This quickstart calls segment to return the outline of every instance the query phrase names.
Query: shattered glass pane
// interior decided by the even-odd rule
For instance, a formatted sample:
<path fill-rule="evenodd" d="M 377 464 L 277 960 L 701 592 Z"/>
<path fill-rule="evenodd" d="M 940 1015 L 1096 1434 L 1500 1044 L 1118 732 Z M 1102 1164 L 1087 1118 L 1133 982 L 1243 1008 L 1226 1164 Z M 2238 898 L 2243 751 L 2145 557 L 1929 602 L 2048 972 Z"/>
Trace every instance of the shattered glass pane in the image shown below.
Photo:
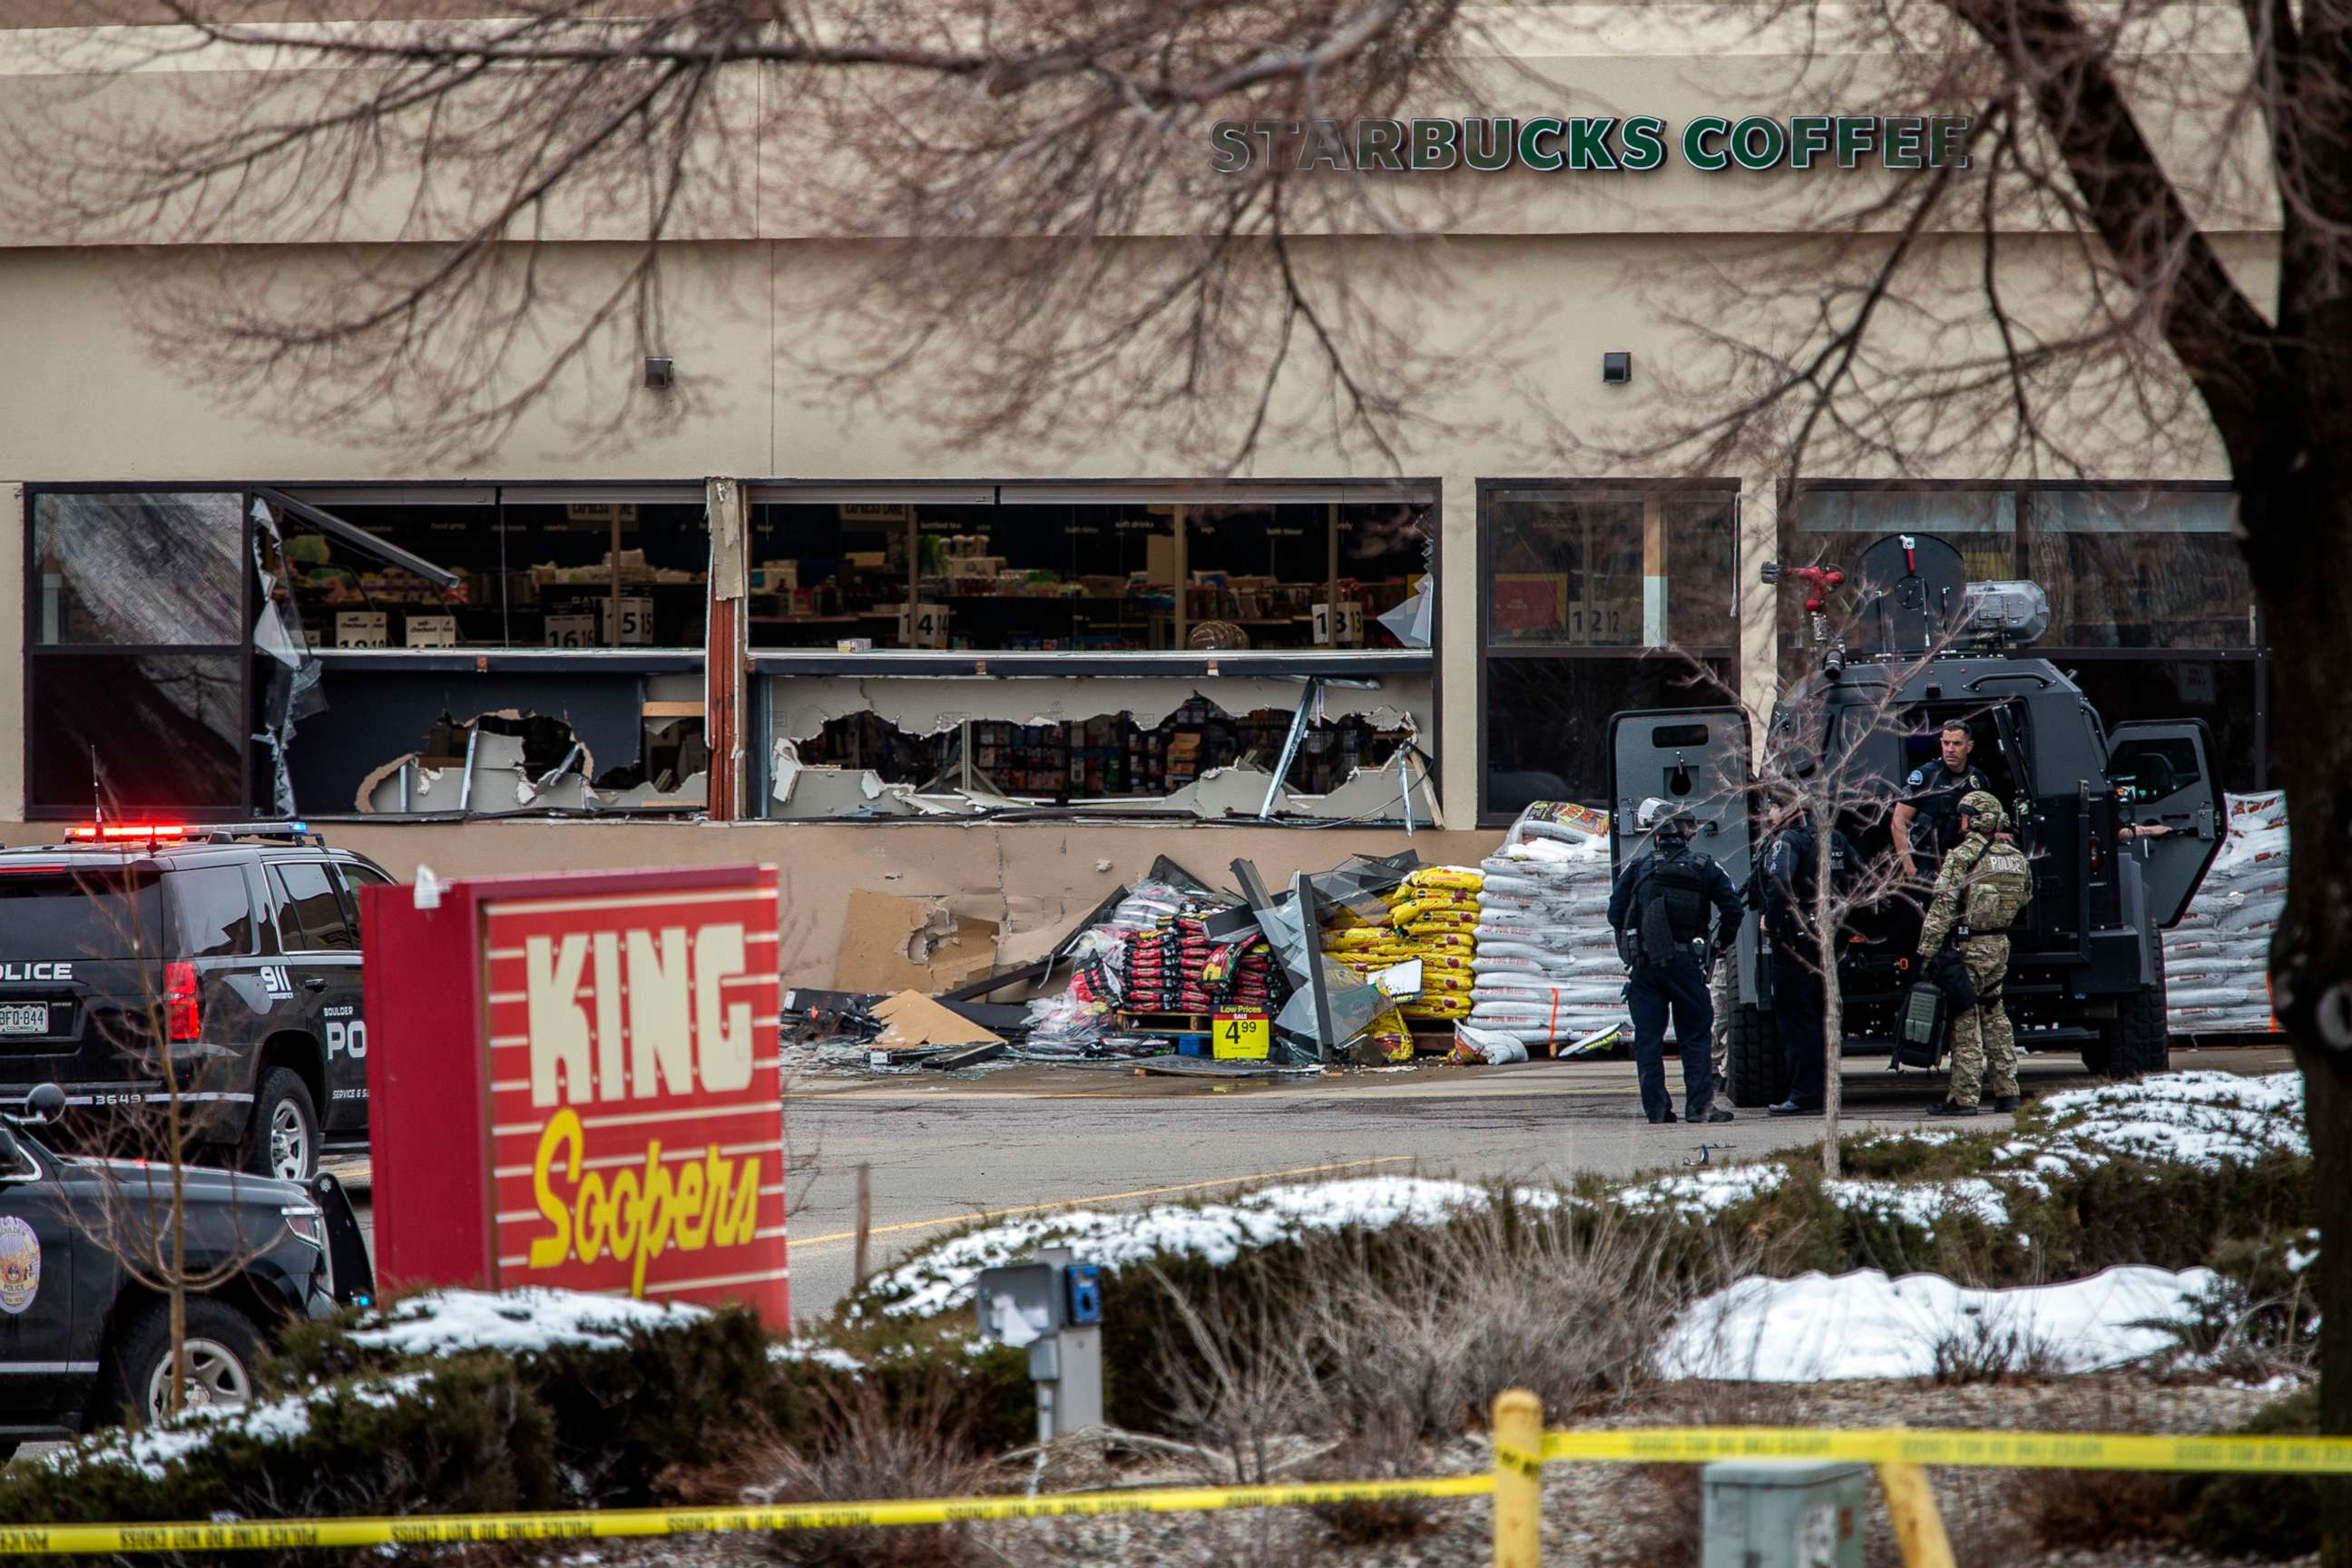
<path fill-rule="evenodd" d="M 243 502 L 240 494 L 143 493 L 39 494 L 35 506 L 33 606 L 36 642 L 40 645 L 243 645 L 241 578 Z"/>

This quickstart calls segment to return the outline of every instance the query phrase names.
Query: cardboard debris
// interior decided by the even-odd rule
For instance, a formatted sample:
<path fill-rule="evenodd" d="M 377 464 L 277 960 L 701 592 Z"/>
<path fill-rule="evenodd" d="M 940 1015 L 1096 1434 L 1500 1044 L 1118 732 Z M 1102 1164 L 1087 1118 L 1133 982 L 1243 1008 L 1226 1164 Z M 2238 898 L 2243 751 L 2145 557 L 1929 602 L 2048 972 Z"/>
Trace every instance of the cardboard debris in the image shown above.
<path fill-rule="evenodd" d="M 898 898 L 860 889 L 851 892 L 832 984 L 835 990 L 870 993 L 918 992 L 928 994 L 951 989 L 993 970 L 997 962 L 997 925 L 990 921 L 958 917 L 938 900 Z"/>
<path fill-rule="evenodd" d="M 917 991 L 904 990 L 873 1005 L 871 1015 L 886 1026 L 870 1046 L 878 1051 L 934 1050 L 940 1047 L 1004 1044 L 1001 1037 L 964 1018 Z"/>

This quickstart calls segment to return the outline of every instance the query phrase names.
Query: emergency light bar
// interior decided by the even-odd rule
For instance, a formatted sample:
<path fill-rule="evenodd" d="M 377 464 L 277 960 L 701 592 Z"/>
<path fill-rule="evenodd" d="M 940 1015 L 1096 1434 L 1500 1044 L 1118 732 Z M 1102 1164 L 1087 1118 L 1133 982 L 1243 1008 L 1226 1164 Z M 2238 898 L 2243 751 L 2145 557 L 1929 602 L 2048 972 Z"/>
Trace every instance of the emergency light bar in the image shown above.
<path fill-rule="evenodd" d="M 255 822 L 188 825 L 177 823 L 97 823 L 74 827 L 68 833 L 68 841 L 155 843 L 201 841 L 228 842 L 236 838 L 283 838 L 298 841 L 316 837 L 303 820 L 270 820 Z"/>

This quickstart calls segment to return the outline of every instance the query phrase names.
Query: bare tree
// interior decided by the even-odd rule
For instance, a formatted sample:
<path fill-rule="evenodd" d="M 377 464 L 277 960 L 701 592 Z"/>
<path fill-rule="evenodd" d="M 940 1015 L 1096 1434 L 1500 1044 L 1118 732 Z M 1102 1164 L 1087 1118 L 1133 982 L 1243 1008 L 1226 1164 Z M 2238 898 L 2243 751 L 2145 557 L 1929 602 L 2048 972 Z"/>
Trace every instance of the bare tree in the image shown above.
<path fill-rule="evenodd" d="M 79 956 L 106 963 L 134 984 L 122 1006 L 103 1000 L 89 1009 L 90 1026 L 127 1066 L 131 1092 L 67 1133 L 102 1156 L 79 1167 L 95 1201 L 68 1204 L 66 1216 L 82 1237 L 111 1255 L 131 1284 L 166 1302 L 170 1373 L 163 1389 L 163 1413 L 176 1415 L 186 1403 L 190 1365 L 188 1302 L 234 1283 L 250 1262 L 283 1239 L 288 1223 L 282 1218 L 263 1234 L 236 1234 L 225 1248 L 218 1227 L 208 1227 L 202 1246 L 190 1247 L 188 1175 L 200 1150 L 175 1025 L 175 1012 L 194 1006 L 194 995 L 173 996 L 164 980 L 172 926 L 162 918 L 160 877 L 135 873 L 136 841 L 124 841 L 120 865 L 78 868 L 74 878 L 91 910 L 89 928 L 102 937 L 99 950 Z M 149 1412 L 134 1386 L 129 1416 L 142 1421 Z"/>

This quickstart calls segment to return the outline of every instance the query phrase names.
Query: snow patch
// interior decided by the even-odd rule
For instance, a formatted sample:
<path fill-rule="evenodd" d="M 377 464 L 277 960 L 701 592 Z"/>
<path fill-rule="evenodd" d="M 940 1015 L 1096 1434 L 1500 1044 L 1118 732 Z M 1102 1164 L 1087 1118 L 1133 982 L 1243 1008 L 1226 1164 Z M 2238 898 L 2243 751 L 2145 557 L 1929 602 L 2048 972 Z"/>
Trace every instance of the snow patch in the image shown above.
<path fill-rule="evenodd" d="M 708 1315 L 704 1309 L 685 1303 L 659 1304 L 634 1299 L 528 1286 L 500 1293 L 459 1289 L 436 1290 L 404 1299 L 362 1320 L 362 1326 L 348 1335 L 354 1344 L 408 1356 L 443 1357 L 485 1348 L 517 1354 L 543 1352 L 560 1344 L 607 1349 L 624 1348 L 628 1332 L 682 1325 Z"/>
<path fill-rule="evenodd" d="M 1893 1279 L 1875 1269 L 1833 1277 L 1816 1272 L 1784 1280 L 1750 1277 L 1704 1299 L 1686 1310 L 1655 1357 L 1664 1377 L 1782 1383 L 1932 1376 L 1939 1345 L 1958 1344 L 1976 1361 L 1985 1347 L 2009 1346 L 2012 1366 L 2071 1373 L 2126 1365 L 2169 1348 L 2178 1342 L 2164 1325 L 2189 1318 L 2219 1278 L 2210 1270 L 2118 1267 L 2084 1280 L 2002 1290 L 1971 1289 L 1933 1274 Z"/>
<path fill-rule="evenodd" d="M 1740 1203 L 1780 1188 L 1787 1179 L 1786 1168 L 1773 1163 L 1727 1165 L 1656 1178 L 1621 1189 L 1614 1195 L 1619 1206 L 1636 1214 L 1665 1212 L 1686 1217 L 1712 1216 Z"/>
<path fill-rule="evenodd" d="M 1226 1203 L 1158 1206 L 1125 1211 L 1073 1209 L 996 1224 L 949 1240 L 877 1278 L 872 1289 L 892 1316 L 926 1317 L 969 1306 L 979 1271 L 1024 1258 L 1043 1245 L 1070 1246 L 1085 1259 L 1114 1271 L 1160 1256 L 1196 1258 L 1222 1267 L 1244 1252 L 1318 1233 L 1386 1228 L 1395 1224 L 1433 1225 L 1492 1202 L 1490 1190 L 1461 1182 L 1406 1177 L 1371 1177 L 1260 1189 Z M 1554 1210 L 1564 1201 L 1560 1194 L 1540 1189 L 1516 1189 L 1510 1201 L 1533 1209 Z"/>
<path fill-rule="evenodd" d="M 812 1364 L 855 1377 L 861 1376 L 865 1369 L 863 1363 L 848 1352 L 835 1346 L 812 1341 L 793 1340 L 772 1343 L 768 1352 L 771 1363 Z"/>
<path fill-rule="evenodd" d="M 1968 1214 L 1990 1226 L 2006 1226 L 2010 1214 L 2007 1199 L 1998 1187 L 1983 1178 L 1962 1178 L 1949 1181 L 1908 1184 L 1880 1180 L 1835 1180 L 1823 1182 L 1823 1191 L 1840 1209 L 1885 1223 L 1902 1224 L 1920 1230 L 1932 1240 L 1937 1228 L 1948 1215 Z"/>
<path fill-rule="evenodd" d="M 133 1470 L 152 1480 L 164 1480 L 168 1469 L 228 1436 L 239 1436 L 266 1446 L 282 1447 L 299 1440 L 310 1433 L 312 1409 L 341 1397 L 383 1409 L 413 1397 L 424 1376 L 411 1373 L 311 1390 L 235 1410 L 192 1406 L 174 1419 L 156 1426 L 118 1429 L 44 1456 L 44 1461 L 59 1472 L 70 1474 L 99 1467 Z"/>

